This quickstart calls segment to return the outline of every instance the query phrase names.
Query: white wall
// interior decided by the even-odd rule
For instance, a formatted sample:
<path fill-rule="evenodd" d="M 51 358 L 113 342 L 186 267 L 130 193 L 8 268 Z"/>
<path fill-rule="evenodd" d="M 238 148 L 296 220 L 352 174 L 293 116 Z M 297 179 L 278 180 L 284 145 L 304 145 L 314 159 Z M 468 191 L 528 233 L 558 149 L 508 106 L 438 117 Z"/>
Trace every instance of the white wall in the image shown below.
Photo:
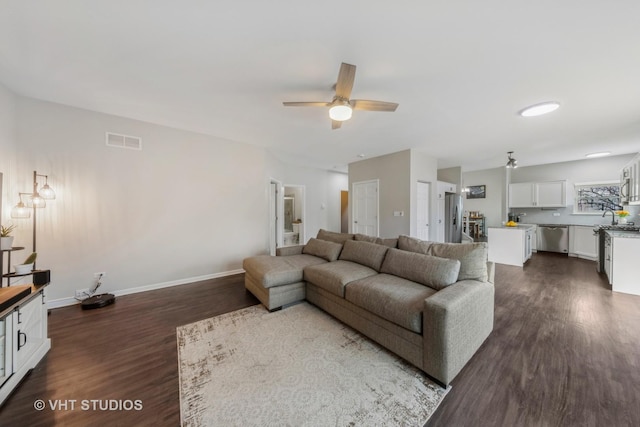
<path fill-rule="evenodd" d="M 12 223 L 9 217 L 13 199 L 10 194 L 17 191 L 12 183 L 12 173 L 15 169 L 16 147 L 15 113 L 16 107 L 16 96 L 0 83 L 0 173 L 3 173 L 3 182 L 2 195 L 0 215 L 0 224 L 7 225 Z"/>
<path fill-rule="evenodd" d="M 348 188 L 348 179 L 346 174 L 318 169 L 302 167 L 288 164 L 283 170 L 282 175 L 275 178 L 287 184 L 305 185 L 305 220 L 303 224 L 305 232 L 305 243 L 312 237 L 316 237 L 320 228 L 340 232 L 340 191 Z"/>
<path fill-rule="evenodd" d="M 22 97 L 15 97 L 16 168 L 10 172 L 16 189 L 7 195 L 11 205 L 16 203 L 17 191 L 31 191 L 33 170 L 49 175 L 49 183 L 57 191 L 57 198 L 38 214 L 38 267 L 52 269 L 52 282 L 49 288 L 49 297 L 55 305 L 69 302 L 75 290 L 93 286 L 93 272 L 107 271 L 102 290 L 119 293 L 193 281 L 239 271 L 246 256 L 268 252 L 268 202 L 270 177 L 306 186 L 308 200 L 319 200 L 307 212 L 307 225 L 317 233 L 317 228 L 330 226 L 326 213 L 320 206 L 334 180 L 331 172 L 284 165 L 262 148 L 142 122 Z M 143 151 L 137 151 L 106 147 L 105 131 L 143 137 Z M 16 243 L 31 248 L 31 220 L 13 220 L 20 223 L 20 231 L 16 236 Z M 0 109 L 13 98 L 0 92 Z M 11 125 L 4 126 L 0 121 L 0 134 L 10 133 Z M 0 136 L 4 156 L 6 137 Z"/>

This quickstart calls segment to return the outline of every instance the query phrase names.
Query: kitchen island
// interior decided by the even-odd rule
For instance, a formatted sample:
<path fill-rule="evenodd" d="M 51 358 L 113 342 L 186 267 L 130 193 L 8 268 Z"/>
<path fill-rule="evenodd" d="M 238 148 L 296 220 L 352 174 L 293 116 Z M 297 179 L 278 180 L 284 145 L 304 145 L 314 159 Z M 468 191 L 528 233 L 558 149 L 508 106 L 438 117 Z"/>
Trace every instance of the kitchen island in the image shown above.
<path fill-rule="evenodd" d="M 606 230 L 604 262 L 604 269 L 613 291 L 636 295 L 640 295 L 640 278 L 638 266 L 638 255 L 640 252 L 640 232 L 634 232 L 611 230 Z"/>
<path fill-rule="evenodd" d="M 519 224 L 516 226 L 488 227 L 488 260 L 497 263 L 522 267 L 530 259 L 535 246 L 536 232 L 536 226 L 532 224 Z"/>

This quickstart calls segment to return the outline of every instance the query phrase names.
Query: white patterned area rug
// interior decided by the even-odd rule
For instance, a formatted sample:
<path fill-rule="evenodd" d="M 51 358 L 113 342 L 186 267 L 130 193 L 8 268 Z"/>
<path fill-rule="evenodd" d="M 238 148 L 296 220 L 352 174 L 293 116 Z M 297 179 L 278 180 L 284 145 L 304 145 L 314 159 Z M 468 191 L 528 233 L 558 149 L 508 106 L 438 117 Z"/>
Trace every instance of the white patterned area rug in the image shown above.
<path fill-rule="evenodd" d="M 180 384 L 182 426 L 374 426 L 422 426 L 436 409 L 448 391 L 433 382 L 417 369 L 317 308 L 305 302 L 270 314 L 261 304 L 180 327 L 177 332 Z"/>

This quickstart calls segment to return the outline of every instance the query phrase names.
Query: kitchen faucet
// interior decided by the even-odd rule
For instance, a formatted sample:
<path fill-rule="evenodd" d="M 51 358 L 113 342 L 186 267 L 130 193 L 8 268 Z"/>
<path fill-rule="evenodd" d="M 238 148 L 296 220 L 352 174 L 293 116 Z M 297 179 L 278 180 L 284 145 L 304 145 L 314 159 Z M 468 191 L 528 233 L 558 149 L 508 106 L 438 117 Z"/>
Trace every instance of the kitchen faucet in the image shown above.
<path fill-rule="evenodd" d="M 611 225 L 616 225 L 617 223 L 617 221 L 615 219 L 615 215 L 614 211 L 610 209 L 606 209 L 602 216 L 604 218 L 607 212 L 611 212 L 612 216 L 612 221 Z"/>

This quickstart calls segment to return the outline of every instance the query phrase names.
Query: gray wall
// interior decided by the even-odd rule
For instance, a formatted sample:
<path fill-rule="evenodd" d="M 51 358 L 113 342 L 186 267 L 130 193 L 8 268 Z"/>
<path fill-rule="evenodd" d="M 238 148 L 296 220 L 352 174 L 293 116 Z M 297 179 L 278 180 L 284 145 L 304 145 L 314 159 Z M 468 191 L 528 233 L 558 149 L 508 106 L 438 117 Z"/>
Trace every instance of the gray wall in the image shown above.
<path fill-rule="evenodd" d="M 431 199 L 430 204 L 431 218 L 435 218 L 436 206 L 436 199 L 437 163 L 436 159 L 424 153 L 411 150 L 406 150 L 349 164 L 349 182 L 350 190 L 353 183 L 375 179 L 379 179 L 379 202 L 380 228 L 379 233 L 381 237 L 396 237 L 401 234 L 414 235 L 416 228 L 416 208 L 417 185 L 418 181 L 431 183 Z M 403 211 L 405 216 L 394 216 L 394 211 Z M 435 228 L 431 227 L 430 234 L 435 237 Z"/>
<path fill-rule="evenodd" d="M 410 162 L 411 150 L 406 150 L 386 155 L 364 160 L 349 164 L 349 173 L 350 205 L 352 206 L 351 192 L 353 183 L 377 179 L 379 180 L 379 236 L 384 237 L 396 237 L 400 234 L 410 234 Z M 398 217 L 392 216 L 394 211 L 404 211 L 406 216 Z"/>
<path fill-rule="evenodd" d="M 604 219 L 599 215 L 585 215 L 573 214 L 574 184 L 585 182 L 619 180 L 622 167 L 633 158 L 634 154 L 607 157 L 517 168 L 512 170 L 500 168 L 463 173 L 464 186 L 484 184 L 480 181 L 495 182 L 491 185 L 500 185 L 500 177 L 505 176 L 504 183 L 540 182 L 560 180 L 567 180 L 567 198 L 568 204 L 567 208 L 549 209 L 532 208 L 526 209 L 513 209 L 512 213 L 527 214 L 521 218 L 522 222 L 533 223 L 591 225 L 610 222 L 610 218 Z M 465 210 L 479 210 L 485 213 L 487 217 L 487 223 L 491 226 L 496 226 L 506 219 L 506 212 L 507 196 L 505 191 L 500 193 L 491 191 L 487 183 L 487 199 L 465 200 Z M 637 216 L 639 207 L 628 207 L 632 215 L 630 221 L 640 222 Z M 499 206 L 505 213 L 498 222 L 494 217 L 500 211 Z M 555 212 L 560 216 L 554 216 Z"/>
<path fill-rule="evenodd" d="M 482 199 L 468 199 L 464 195 L 463 206 L 465 211 L 479 211 L 485 216 L 486 226 L 489 227 L 500 226 L 506 215 L 505 203 L 502 203 L 505 199 L 506 173 L 504 167 L 490 169 L 463 173 L 463 187 L 482 185 L 486 185 L 486 198 Z"/>

